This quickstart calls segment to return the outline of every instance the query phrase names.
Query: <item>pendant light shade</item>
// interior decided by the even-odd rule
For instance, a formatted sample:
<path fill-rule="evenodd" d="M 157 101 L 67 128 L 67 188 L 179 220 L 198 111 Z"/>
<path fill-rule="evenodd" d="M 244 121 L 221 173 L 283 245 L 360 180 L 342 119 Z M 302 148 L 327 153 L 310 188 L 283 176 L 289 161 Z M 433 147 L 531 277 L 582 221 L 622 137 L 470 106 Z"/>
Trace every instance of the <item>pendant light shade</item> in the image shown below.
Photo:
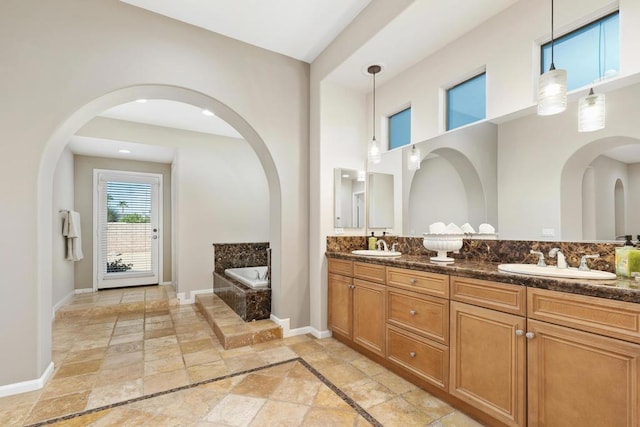
<path fill-rule="evenodd" d="M 554 63 L 554 37 L 553 33 L 554 21 L 554 5 L 553 0 L 551 0 L 551 59 L 550 70 L 539 76 L 538 89 L 538 115 L 552 115 L 565 111 L 567 104 L 567 75 L 566 70 L 556 69 Z"/>
<path fill-rule="evenodd" d="M 407 166 L 409 170 L 416 170 L 420 169 L 421 163 L 421 156 L 420 149 L 415 147 L 415 145 L 414 144 L 408 154 L 408 161 Z"/>
<path fill-rule="evenodd" d="M 578 132 L 589 132 L 599 130 L 605 127 L 605 94 L 595 94 L 591 88 L 589 94 L 579 100 L 578 125 Z"/>
<path fill-rule="evenodd" d="M 556 70 L 552 63 L 551 69 L 539 77 L 538 102 L 538 115 L 551 115 L 563 112 L 567 106 L 567 75 L 566 70 Z"/>
<path fill-rule="evenodd" d="M 367 70 L 373 77 L 372 105 L 372 115 L 373 113 L 372 121 L 373 125 L 372 140 L 368 144 L 367 150 L 369 163 L 374 164 L 380 163 L 381 159 L 381 150 L 380 145 L 375 136 L 376 121 L 375 104 L 375 75 L 381 71 L 381 66 L 377 65 L 372 65 L 367 68 Z"/>

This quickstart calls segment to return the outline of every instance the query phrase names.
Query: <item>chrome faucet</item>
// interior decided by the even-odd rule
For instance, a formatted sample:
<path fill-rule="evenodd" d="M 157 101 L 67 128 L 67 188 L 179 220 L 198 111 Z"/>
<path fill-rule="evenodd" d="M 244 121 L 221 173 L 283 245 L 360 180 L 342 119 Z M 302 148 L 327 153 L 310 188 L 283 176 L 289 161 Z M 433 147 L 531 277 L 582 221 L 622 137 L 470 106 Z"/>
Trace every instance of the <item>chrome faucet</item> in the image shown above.
<path fill-rule="evenodd" d="M 378 239 L 377 242 L 377 249 L 380 250 L 389 251 L 388 245 L 387 244 L 384 240 L 380 239 Z"/>
<path fill-rule="evenodd" d="M 592 254 L 590 255 L 586 255 L 582 256 L 578 269 L 579 270 L 585 271 L 589 271 L 590 270 L 587 264 L 587 259 L 592 259 L 599 258 L 600 254 Z"/>
<path fill-rule="evenodd" d="M 531 248 L 530 253 L 538 256 L 538 259 L 537 266 L 543 267 L 547 267 L 546 266 L 545 258 L 543 252 L 539 251 L 536 251 L 532 249 Z"/>
<path fill-rule="evenodd" d="M 552 258 L 557 256 L 557 268 L 562 269 L 566 269 L 567 265 L 566 260 L 564 255 L 560 250 L 560 249 L 556 247 L 557 248 L 552 248 L 549 252 L 549 257 L 553 257 Z"/>
<path fill-rule="evenodd" d="M 398 243 L 393 243 L 391 249 L 392 252 L 396 252 L 396 249 L 398 245 Z"/>

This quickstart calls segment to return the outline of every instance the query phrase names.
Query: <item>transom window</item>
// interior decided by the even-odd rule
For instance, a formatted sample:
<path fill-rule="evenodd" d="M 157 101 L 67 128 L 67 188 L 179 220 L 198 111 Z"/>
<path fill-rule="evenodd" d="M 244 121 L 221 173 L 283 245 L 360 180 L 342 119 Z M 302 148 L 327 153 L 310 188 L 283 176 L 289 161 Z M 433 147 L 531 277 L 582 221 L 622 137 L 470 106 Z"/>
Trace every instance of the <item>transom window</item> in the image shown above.
<path fill-rule="evenodd" d="M 410 107 L 390 116 L 389 119 L 389 150 L 410 144 L 411 138 L 411 109 Z"/>
<path fill-rule="evenodd" d="M 554 64 L 557 69 L 563 69 L 567 71 L 567 89 L 572 90 L 585 86 L 597 81 L 615 76 L 619 73 L 619 12 L 615 12 L 554 40 Z M 548 71 L 551 63 L 551 42 L 541 45 L 541 73 Z"/>
<path fill-rule="evenodd" d="M 446 130 L 451 130 L 486 118 L 486 73 L 482 73 L 455 86 L 447 90 L 446 101 Z"/>

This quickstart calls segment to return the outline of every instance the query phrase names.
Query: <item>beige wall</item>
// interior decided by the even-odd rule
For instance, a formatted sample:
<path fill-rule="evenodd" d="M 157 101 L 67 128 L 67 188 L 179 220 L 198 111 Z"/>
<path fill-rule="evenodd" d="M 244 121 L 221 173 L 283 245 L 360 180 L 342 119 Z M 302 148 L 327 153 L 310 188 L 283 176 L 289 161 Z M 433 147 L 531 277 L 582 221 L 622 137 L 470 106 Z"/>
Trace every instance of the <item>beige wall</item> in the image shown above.
<path fill-rule="evenodd" d="M 74 293 L 74 262 L 66 260 L 66 239 L 62 234 L 62 226 L 64 215 L 63 211 L 74 210 L 74 167 L 73 154 L 69 149 L 65 149 L 58 162 L 55 173 L 53 183 L 53 201 L 52 205 L 53 217 L 52 272 L 53 272 L 52 285 L 52 305 L 54 309 Z"/>
<path fill-rule="evenodd" d="M 139 172 L 161 174 L 163 183 L 162 229 L 164 237 L 162 242 L 163 262 L 161 276 L 163 282 L 172 282 L 171 262 L 172 258 L 171 245 L 171 196 L 171 164 L 83 156 L 78 155 L 74 157 L 74 185 L 75 210 L 80 213 L 81 219 L 82 248 L 84 255 L 84 259 L 75 263 L 75 276 L 74 289 L 81 289 L 93 288 L 94 279 L 93 267 L 94 247 L 93 198 L 94 194 L 93 183 L 94 169 L 103 169 L 117 171 Z"/>
<path fill-rule="evenodd" d="M 113 0 L 43 2 L 35 0 L 9 0 L 3 2 L 0 17 L 0 49 L 3 65 L 0 69 L 0 140 L 12 154 L 0 158 L 0 192 L 4 203 L 11 203 L 11 209 L 0 209 L 0 250 L 5 256 L 0 265 L 5 273 L 0 293 L 0 337 L 4 349 L 0 377 L 0 386 L 39 380 L 51 365 L 52 242 L 53 237 L 52 181 L 58 159 L 70 137 L 95 115 L 115 105 L 142 97 L 162 97 L 209 108 L 239 131 L 255 151 L 266 173 L 270 195 L 270 239 L 273 249 L 273 312 L 282 319 L 290 319 L 293 328 L 309 324 L 308 259 L 308 123 L 309 65 L 305 63 L 237 41 Z"/>

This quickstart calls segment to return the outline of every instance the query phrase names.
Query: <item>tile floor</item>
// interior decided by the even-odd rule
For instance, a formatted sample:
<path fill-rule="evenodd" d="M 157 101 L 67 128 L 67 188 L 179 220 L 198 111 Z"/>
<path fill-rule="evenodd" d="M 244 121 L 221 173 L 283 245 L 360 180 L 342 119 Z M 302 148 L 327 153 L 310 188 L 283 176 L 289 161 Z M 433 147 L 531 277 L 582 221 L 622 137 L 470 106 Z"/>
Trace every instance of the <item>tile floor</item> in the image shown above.
<path fill-rule="evenodd" d="M 147 426 L 299 426 L 357 426 L 366 425 L 403 426 L 481 426 L 477 422 L 332 338 L 320 340 L 304 335 L 227 350 L 222 347 L 205 319 L 194 305 L 177 306 L 170 293 L 156 286 L 76 295 L 53 324 L 53 357 L 56 368 L 52 377 L 43 389 L 0 399 L 0 425 L 110 426 L 114 425 Z M 74 314 L 69 316 L 69 307 L 75 305 Z M 139 309 L 130 309 L 131 299 Z"/>

